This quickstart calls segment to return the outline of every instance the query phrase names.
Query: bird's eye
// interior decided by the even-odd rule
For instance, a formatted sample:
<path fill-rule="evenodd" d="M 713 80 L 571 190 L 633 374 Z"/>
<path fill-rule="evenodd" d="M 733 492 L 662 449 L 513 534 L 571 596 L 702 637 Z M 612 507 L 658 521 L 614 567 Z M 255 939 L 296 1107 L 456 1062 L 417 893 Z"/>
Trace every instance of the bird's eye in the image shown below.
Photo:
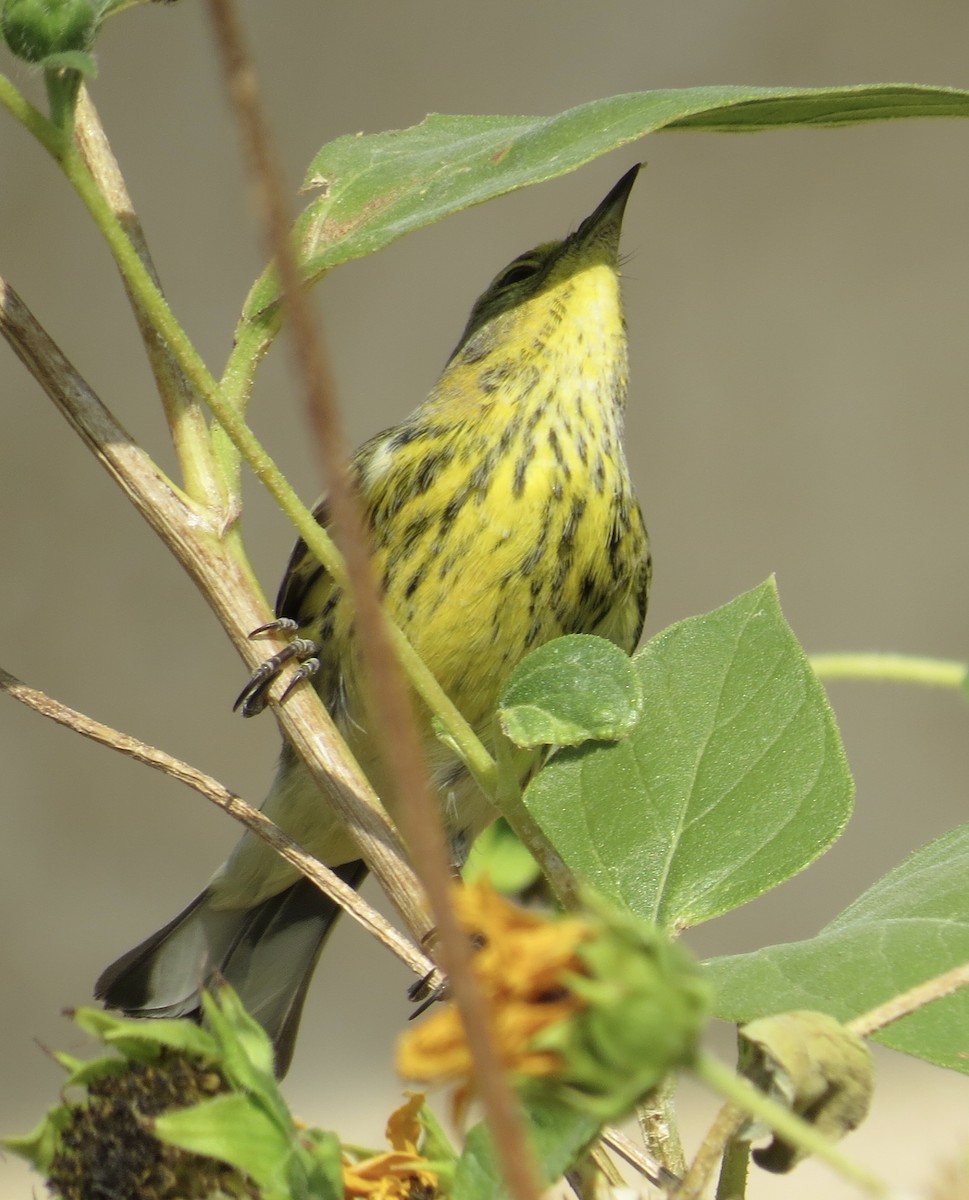
<path fill-rule="evenodd" d="M 538 264 L 532 260 L 514 262 L 499 276 L 494 285 L 496 289 L 503 289 L 531 278 L 538 271 Z"/>

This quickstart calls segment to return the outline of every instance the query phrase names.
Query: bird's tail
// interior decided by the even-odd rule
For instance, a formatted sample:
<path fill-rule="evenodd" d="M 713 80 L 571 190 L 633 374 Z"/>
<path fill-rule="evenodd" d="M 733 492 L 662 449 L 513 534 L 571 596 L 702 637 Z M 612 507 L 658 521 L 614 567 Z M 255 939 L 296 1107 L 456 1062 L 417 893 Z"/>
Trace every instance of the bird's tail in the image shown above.
<path fill-rule="evenodd" d="M 175 919 L 109 966 L 96 981 L 95 996 L 107 1006 L 138 1018 L 185 1017 L 201 1019 L 201 990 L 219 975 L 235 988 L 248 1012 L 261 1024 L 274 1044 L 276 1074 L 281 1077 L 289 1066 L 304 1000 L 319 954 L 342 909 L 304 877 L 287 889 L 247 910 L 216 909 L 207 888 Z M 334 869 L 336 874 L 347 884 L 358 888 L 366 874 L 366 866 L 357 860 Z"/>

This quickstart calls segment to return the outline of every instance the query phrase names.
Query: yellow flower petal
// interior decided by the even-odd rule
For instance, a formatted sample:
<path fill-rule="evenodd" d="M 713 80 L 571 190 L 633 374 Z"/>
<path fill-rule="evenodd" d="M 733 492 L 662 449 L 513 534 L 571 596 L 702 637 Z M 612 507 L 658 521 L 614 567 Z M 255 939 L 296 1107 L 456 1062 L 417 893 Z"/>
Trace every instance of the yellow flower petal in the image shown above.
<path fill-rule="evenodd" d="M 531 1048 L 536 1035 L 581 1009 L 586 1002 L 568 990 L 565 980 L 583 971 L 575 948 L 592 934 L 589 924 L 581 918 L 551 918 L 516 906 L 497 893 L 485 879 L 475 884 L 456 888 L 455 907 L 462 926 L 479 944 L 472 966 L 488 1000 L 496 1049 L 504 1067 L 515 1074 L 532 1076 L 549 1074 L 561 1068 L 561 1059 L 555 1052 Z M 464 1081 L 463 1094 L 469 1085 L 473 1066 L 460 1018 L 450 1004 L 404 1035 L 398 1042 L 397 1067 L 404 1077 L 422 1081 Z"/>
<path fill-rule="evenodd" d="M 391 1150 L 354 1162 L 345 1156 L 343 1164 L 344 1199 L 365 1198 L 369 1200 L 412 1200 L 417 1196 L 425 1200 L 437 1191 L 437 1175 L 427 1169 L 427 1161 L 417 1151 L 422 1129 L 418 1115 L 425 1099 L 422 1094 L 414 1093 L 389 1116 L 386 1132 Z"/>
<path fill-rule="evenodd" d="M 386 1137 L 393 1149 L 399 1151 L 405 1151 L 416 1154 L 422 1128 L 419 1117 L 425 1098 L 422 1092 L 409 1093 L 407 1101 L 391 1113 L 386 1128 Z"/>

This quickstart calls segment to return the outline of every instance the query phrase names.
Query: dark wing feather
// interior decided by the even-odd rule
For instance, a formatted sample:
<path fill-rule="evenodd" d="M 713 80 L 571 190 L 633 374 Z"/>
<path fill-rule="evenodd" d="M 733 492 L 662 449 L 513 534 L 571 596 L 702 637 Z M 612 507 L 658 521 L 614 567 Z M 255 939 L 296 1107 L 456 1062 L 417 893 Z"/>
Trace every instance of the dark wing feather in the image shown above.
<path fill-rule="evenodd" d="M 309 551 L 304 540 L 300 538 L 295 544 L 282 579 L 276 600 L 275 610 L 277 616 L 291 619 L 302 625 L 312 621 L 318 613 L 306 611 L 306 600 L 308 595 L 329 573 Z M 318 524 L 325 529 L 329 527 L 330 515 L 326 497 L 323 497 L 314 508 L 313 515 Z"/>

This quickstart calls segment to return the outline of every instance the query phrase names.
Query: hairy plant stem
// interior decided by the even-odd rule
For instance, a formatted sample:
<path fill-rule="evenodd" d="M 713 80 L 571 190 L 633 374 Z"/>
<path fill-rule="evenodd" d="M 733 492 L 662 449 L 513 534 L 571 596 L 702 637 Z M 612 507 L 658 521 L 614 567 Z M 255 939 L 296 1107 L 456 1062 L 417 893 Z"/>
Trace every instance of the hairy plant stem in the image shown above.
<path fill-rule="evenodd" d="M 823 680 L 850 679 L 907 683 L 951 689 L 965 688 L 969 677 L 969 665 L 955 661 L 886 653 L 834 653 L 809 656 L 809 661 L 816 674 Z"/>

